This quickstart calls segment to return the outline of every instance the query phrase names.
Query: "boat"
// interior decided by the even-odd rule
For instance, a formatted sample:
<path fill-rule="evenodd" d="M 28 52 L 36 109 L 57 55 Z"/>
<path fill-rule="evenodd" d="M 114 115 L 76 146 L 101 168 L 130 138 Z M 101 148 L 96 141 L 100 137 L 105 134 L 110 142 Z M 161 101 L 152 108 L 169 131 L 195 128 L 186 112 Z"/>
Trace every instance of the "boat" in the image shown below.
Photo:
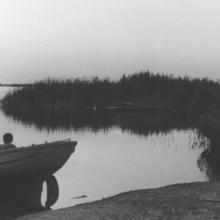
<path fill-rule="evenodd" d="M 71 155 L 75 150 L 75 146 L 77 145 L 77 141 L 72 141 L 69 139 L 64 140 L 47 143 L 37 145 L 33 145 L 25 147 L 22 147 L 0 151 L 0 177 L 6 177 L 26 175 L 30 175 L 37 176 L 37 175 L 46 176 L 51 175 L 60 169 L 64 165 Z"/>

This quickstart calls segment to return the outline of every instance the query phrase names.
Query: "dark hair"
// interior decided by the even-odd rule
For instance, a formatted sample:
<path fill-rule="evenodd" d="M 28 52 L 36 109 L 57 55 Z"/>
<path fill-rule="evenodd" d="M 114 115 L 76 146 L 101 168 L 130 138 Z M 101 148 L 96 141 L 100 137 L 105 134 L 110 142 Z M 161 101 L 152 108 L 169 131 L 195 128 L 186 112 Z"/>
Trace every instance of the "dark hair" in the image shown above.
<path fill-rule="evenodd" d="M 11 133 L 7 133 L 3 135 L 3 139 L 4 143 L 11 143 L 13 140 L 13 135 Z"/>

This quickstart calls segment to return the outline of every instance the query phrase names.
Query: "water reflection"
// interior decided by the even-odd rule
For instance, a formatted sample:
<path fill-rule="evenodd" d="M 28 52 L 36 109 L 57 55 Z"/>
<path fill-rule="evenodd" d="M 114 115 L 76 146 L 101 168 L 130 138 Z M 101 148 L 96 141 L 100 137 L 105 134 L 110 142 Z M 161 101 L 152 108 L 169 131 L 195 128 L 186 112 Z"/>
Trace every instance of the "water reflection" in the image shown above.
<path fill-rule="evenodd" d="M 203 131 L 203 134 L 208 138 L 208 142 L 206 147 L 204 151 L 201 154 L 198 160 L 198 165 L 201 171 L 205 172 L 209 179 L 213 181 L 214 180 L 220 180 L 220 139 L 219 134 L 212 131 Z"/>
<path fill-rule="evenodd" d="M 9 117 L 16 121 L 21 122 L 26 125 L 34 125 L 37 129 L 42 130 L 54 131 L 59 130 L 67 131 L 71 130 L 78 131 L 89 130 L 93 132 L 97 132 L 100 130 L 108 131 L 114 127 L 120 127 L 123 131 L 135 134 L 148 136 L 148 135 L 156 133 L 166 133 L 174 129 L 179 129 L 179 130 L 192 128 L 196 128 L 196 119 L 188 115 L 180 115 L 172 113 L 168 113 L 160 114 L 156 113 L 144 114 L 135 114 L 119 113 L 99 112 L 90 111 L 78 112 L 73 112 L 69 115 L 58 115 L 54 112 L 48 114 L 44 112 L 35 114 L 33 113 L 26 114 L 6 111 L 8 112 L 4 112 L 5 116 Z"/>
<path fill-rule="evenodd" d="M 0 178 L 0 218 L 6 217 L 10 218 L 31 213 L 38 212 L 50 209 L 50 207 L 54 205 L 58 199 L 59 195 L 59 189 L 57 181 L 54 176 L 38 177 L 28 177 L 22 176 L 24 177 L 18 176 L 20 177 Z M 47 190 L 45 203 L 42 202 L 42 198 L 43 186 L 44 183 L 46 183 Z"/>

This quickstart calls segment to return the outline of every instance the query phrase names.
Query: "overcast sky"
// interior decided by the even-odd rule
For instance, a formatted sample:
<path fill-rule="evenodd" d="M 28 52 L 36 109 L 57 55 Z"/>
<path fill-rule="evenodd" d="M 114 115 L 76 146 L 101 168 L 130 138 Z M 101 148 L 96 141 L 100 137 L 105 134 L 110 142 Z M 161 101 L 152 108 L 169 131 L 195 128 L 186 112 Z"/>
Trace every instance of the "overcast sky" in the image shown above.
<path fill-rule="evenodd" d="M 131 73 L 148 69 L 154 72 L 174 73 L 174 75 L 207 76 L 214 79 L 220 78 L 220 1 L 214 0 L 108 0 L 0 0 L 0 82 L 29 82 L 49 76 L 54 77 L 75 77 L 95 75 L 117 79 L 124 73 Z"/>

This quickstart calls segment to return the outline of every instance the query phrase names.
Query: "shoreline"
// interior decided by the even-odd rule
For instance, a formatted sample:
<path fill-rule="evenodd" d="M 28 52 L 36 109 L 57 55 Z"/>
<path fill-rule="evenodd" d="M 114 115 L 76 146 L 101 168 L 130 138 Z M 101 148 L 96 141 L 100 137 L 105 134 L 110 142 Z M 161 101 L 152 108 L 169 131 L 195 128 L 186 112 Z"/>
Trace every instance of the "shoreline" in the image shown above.
<path fill-rule="evenodd" d="M 82 220 L 117 219 L 119 220 L 124 219 L 150 219 L 154 220 L 169 219 L 169 220 L 176 219 L 190 219 L 199 219 L 203 220 L 215 219 L 219 219 L 220 213 L 220 182 L 201 182 L 185 183 L 170 185 L 163 187 L 151 189 L 143 189 L 121 193 L 111 197 L 105 198 L 101 200 L 88 203 L 81 204 L 67 208 L 55 210 L 46 211 L 28 215 L 21 217 L 15 219 L 22 220 L 33 219 L 35 220 L 40 219 L 44 220 L 49 219 L 71 219 Z"/>

